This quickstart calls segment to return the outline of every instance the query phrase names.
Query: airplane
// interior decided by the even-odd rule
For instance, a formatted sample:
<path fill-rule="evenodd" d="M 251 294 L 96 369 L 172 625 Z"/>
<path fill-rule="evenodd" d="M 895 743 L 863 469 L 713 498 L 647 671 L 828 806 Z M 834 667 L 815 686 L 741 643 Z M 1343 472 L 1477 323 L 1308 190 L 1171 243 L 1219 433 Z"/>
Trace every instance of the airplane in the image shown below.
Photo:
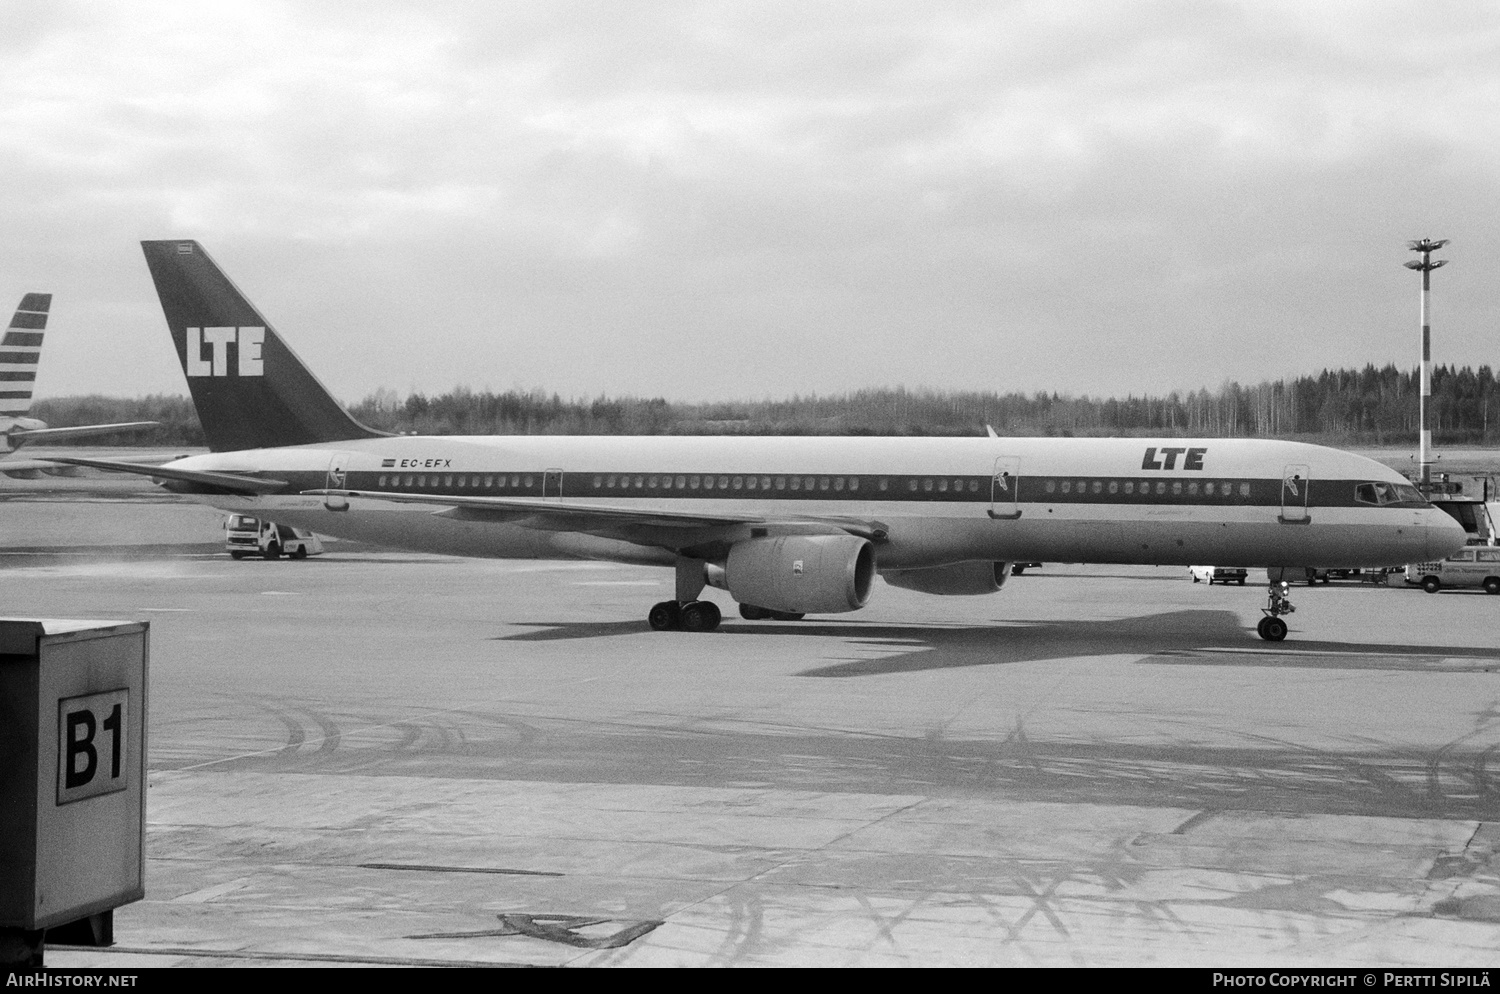
<path fill-rule="evenodd" d="M 496 558 L 597 560 L 674 569 L 676 596 L 649 609 L 650 628 L 710 631 L 721 623 L 720 609 L 700 596 L 707 585 L 728 591 L 747 620 L 854 611 L 869 603 L 877 574 L 892 586 L 939 595 L 989 594 L 1003 588 L 1012 562 L 1291 567 L 1349 567 L 1438 559 L 1464 545 L 1464 531 L 1396 472 L 1372 460 L 1330 448 L 1288 441 L 1206 438 L 933 438 L 823 437 L 393 436 L 358 423 L 331 395 L 195 240 L 160 240 L 141 243 L 211 452 L 151 467 L 86 458 L 59 458 L 64 463 L 142 474 L 195 501 L 340 538 L 432 553 Z M 1261 638 L 1278 642 L 1288 634 L 1273 582 Z"/>
<path fill-rule="evenodd" d="M 52 295 L 44 293 L 25 293 L 0 342 L 0 456 L 8 454 L 30 441 L 52 441 L 112 433 L 151 426 L 157 422 L 136 422 L 51 428 L 43 421 L 28 416 Z M 44 460 L 0 459 L 0 471 L 17 478 L 35 478 L 42 472 L 54 475 L 75 475 L 81 470 Z"/>

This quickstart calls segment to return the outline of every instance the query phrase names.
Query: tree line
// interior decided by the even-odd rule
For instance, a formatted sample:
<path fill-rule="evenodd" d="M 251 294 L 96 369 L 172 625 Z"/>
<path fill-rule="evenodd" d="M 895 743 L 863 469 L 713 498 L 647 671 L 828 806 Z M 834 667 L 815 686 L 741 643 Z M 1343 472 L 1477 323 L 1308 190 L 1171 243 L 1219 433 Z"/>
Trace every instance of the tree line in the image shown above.
<path fill-rule="evenodd" d="M 371 427 L 388 432 L 427 434 L 539 434 L 640 435 L 685 434 L 955 436 L 983 434 L 987 424 L 1003 435 L 1106 436 L 1310 437 L 1342 444 L 1416 444 L 1419 388 L 1416 371 L 1368 366 L 1245 386 L 1230 381 L 1214 391 L 1103 399 L 1059 395 L 888 388 L 776 400 L 687 403 L 627 397 L 567 400 L 543 391 L 478 392 L 462 387 L 434 396 L 414 392 L 404 398 L 384 387 L 349 407 L 351 415 Z M 154 446 L 205 445 L 195 411 L 187 397 L 159 395 L 130 399 L 91 395 L 36 400 L 31 414 L 55 426 L 147 420 L 161 423 L 121 441 Z M 1434 370 L 1428 424 L 1440 444 L 1500 444 L 1500 388 L 1489 365 L 1477 368 L 1440 366 Z"/>

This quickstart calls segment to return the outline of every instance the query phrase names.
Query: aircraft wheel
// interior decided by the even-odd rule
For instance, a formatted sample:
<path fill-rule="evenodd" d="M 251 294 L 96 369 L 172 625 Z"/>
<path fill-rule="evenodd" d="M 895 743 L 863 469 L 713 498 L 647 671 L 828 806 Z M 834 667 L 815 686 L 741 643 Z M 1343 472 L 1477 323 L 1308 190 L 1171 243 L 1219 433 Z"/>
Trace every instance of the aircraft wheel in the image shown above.
<path fill-rule="evenodd" d="M 681 623 L 681 609 L 675 601 L 665 601 L 654 605 L 648 614 L 648 623 L 653 630 L 661 631 L 674 629 L 679 627 Z"/>
<path fill-rule="evenodd" d="M 769 619 L 773 614 L 770 610 L 753 605 L 742 603 L 739 606 L 739 613 L 742 618 L 754 621 Z"/>
<path fill-rule="evenodd" d="M 714 630 L 721 622 L 721 612 L 713 602 L 707 601 L 693 601 L 683 607 L 681 611 L 681 624 L 684 629 L 695 632 L 705 632 Z"/>
<path fill-rule="evenodd" d="M 1013 565 L 1011 568 L 1011 575 L 1016 576 L 1023 575 L 1026 566 L 1020 565 Z"/>
<path fill-rule="evenodd" d="M 1500 577 L 1490 577 L 1485 580 L 1483 585 L 1484 589 L 1487 594 L 1495 595 L 1500 594 Z"/>
<path fill-rule="evenodd" d="M 280 558 L 282 550 L 280 545 L 276 543 L 269 544 L 263 553 L 263 558 L 269 560 L 275 560 Z"/>
<path fill-rule="evenodd" d="M 1435 576 L 1427 576 L 1422 579 L 1421 586 L 1424 591 L 1431 594 L 1437 593 L 1441 587 L 1441 581 Z"/>
<path fill-rule="evenodd" d="M 1278 642 L 1284 640 L 1288 632 L 1288 625 L 1280 617 L 1263 617 L 1257 628 L 1259 635 L 1265 640 Z"/>
<path fill-rule="evenodd" d="M 780 612 L 772 611 L 771 616 L 774 620 L 785 621 L 798 621 L 803 620 L 805 614 L 801 612 Z"/>
<path fill-rule="evenodd" d="M 1243 577 L 1237 579 L 1238 585 L 1244 586 L 1247 580 Z"/>

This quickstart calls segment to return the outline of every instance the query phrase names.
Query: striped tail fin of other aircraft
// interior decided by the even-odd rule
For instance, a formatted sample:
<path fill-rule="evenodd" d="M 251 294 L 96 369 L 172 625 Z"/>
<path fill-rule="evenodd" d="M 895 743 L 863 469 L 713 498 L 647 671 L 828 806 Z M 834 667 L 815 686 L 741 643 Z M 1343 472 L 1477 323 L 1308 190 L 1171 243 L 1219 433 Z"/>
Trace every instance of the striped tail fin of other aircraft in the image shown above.
<path fill-rule="evenodd" d="M 28 414 L 32 401 L 36 374 L 52 296 L 46 293 L 26 293 L 0 341 L 0 417 L 18 417 Z"/>

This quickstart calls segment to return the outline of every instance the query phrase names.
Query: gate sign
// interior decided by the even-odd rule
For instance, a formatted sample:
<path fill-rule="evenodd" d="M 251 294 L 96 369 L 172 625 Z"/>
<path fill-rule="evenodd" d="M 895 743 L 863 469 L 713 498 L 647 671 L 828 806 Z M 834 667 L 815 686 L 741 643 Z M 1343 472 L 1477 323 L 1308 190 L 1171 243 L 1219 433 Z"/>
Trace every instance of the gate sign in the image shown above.
<path fill-rule="evenodd" d="M 123 790 L 128 786 L 129 769 L 125 761 L 129 690 L 120 690 L 62 699 L 58 703 L 58 762 L 57 805 L 63 805 L 98 795 Z"/>

